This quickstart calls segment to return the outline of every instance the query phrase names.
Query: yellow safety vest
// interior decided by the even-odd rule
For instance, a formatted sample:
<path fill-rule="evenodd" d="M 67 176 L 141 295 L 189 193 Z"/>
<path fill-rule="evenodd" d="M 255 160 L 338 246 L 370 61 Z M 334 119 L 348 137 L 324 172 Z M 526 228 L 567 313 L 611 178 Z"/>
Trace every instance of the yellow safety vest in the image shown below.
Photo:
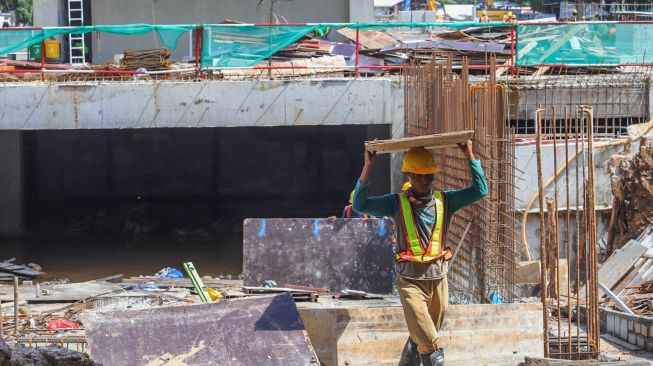
<path fill-rule="evenodd" d="M 427 263 L 437 259 L 442 255 L 443 235 L 443 227 L 445 208 L 444 193 L 439 191 L 434 192 L 436 218 L 430 241 L 427 246 L 422 243 L 418 234 L 412 207 L 407 196 L 404 192 L 398 194 L 402 219 L 406 242 L 406 250 L 400 253 L 396 254 L 395 258 L 398 262 L 407 261 L 422 263 Z"/>

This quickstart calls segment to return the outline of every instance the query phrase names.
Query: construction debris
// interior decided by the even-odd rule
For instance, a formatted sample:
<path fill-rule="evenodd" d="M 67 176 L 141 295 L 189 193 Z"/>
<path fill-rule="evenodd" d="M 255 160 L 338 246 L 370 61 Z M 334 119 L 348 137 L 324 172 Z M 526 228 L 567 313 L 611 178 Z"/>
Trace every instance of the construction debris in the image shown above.
<path fill-rule="evenodd" d="M 0 337 L 0 365 L 5 366 L 76 366 L 88 366 L 101 365 L 92 361 L 87 354 L 78 352 L 59 346 L 37 347 L 29 347 L 22 345 L 17 345 L 10 348 Z"/>
<path fill-rule="evenodd" d="M 614 197 L 613 208 L 606 252 L 608 255 L 613 251 L 624 246 L 630 240 L 635 238 L 653 222 L 653 144 L 649 144 L 647 139 L 642 139 L 639 151 L 634 157 L 629 146 L 621 153 L 614 156 L 610 159 L 609 168 L 612 175 L 612 190 Z"/>
<path fill-rule="evenodd" d="M 38 265 L 31 264 L 27 265 L 20 265 L 14 263 L 15 259 L 14 258 L 6 260 L 0 262 L 0 282 L 7 281 L 13 281 L 14 276 L 20 279 L 31 279 L 41 277 L 46 273 L 43 273 Z"/>
<path fill-rule="evenodd" d="M 125 50 L 123 59 L 121 61 L 121 67 L 126 70 L 137 70 L 143 68 L 150 71 L 169 70 L 171 64 L 169 60 L 171 54 L 169 50 L 165 48 L 161 48 L 157 49 L 135 50 Z"/>

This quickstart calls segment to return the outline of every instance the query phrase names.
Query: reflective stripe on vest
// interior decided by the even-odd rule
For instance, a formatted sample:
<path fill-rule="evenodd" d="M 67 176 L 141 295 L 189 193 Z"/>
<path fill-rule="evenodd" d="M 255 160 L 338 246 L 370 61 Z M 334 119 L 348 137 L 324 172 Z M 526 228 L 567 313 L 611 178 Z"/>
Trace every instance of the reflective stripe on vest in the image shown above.
<path fill-rule="evenodd" d="M 439 257 L 442 252 L 442 245 L 443 227 L 445 207 L 444 196 L 442 192 L 434 191 L 436 220 L 432 232 L 431 239 L 427 246 L 422 243 L 418 234 L 412 207 L 408 198 L 404 192 L 398 194 L 400 204 L 400 208 L 404 229 L 406 244 L 406 250 L 396 255 L 395 259 L 398 261 L 409 261 L 423 263 L 431 262 Z"/>

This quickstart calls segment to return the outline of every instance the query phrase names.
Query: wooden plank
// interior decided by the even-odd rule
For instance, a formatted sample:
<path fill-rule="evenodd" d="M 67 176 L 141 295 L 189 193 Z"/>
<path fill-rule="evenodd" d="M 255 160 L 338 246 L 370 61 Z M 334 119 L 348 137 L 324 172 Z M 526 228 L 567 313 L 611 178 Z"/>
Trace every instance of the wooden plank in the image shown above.
<path fill-rule="evenodd" d="M 598 281 L 610 289 L 613 289 L 616 284 L 626 275 L 640 257 L 645 254 L 648 249 L 647 247 L 634 240 L 630 240 L 626 245 L 612 254 L 601 266 L 598 273 Z"/>
<path fill-rule="evenodd" d="M 317 357 L 304 328 L 296 306 L 289 293 L 280 295 L 230 300 L 201 304 L 129 310 L 83 312 L 80 317 L 86 329 L 88 351 L 94 361 L 107 365 L 223 365 L 238 366 L 261 365 L 295 366 L 318 365 Z"/>
<path fill-rule="evenodd" d="M 631 351 L 635 351 L 640 349 L 640 348 L 636 346 L 617 338 L 611 335 L 607 334 L 601 334 L 601 338 L 605 339 L 605 340 L 627 349 Z"/>
<path fill-rule="evenodd" d="M 128 279 L 124 279 L 122 283 L 133 283 L 138 284 L 151 282 L 158 286 L 169 287 L 178 287 L 193 288 L 193 284 L 189 278 L 168 278 L 146 277 L 131 277 Z M 207 286 L 218 289 L 225 288 L 241 288 L 243 285 L 243 281 L 238 279 L 234 280 L 222 279 L 209 279 L 203 278 L 203 283 Z"/>
<path fill-rule="evenodd" d="M 401 43 L 389 35 L 387 33 L 373 30 L 359 30 L 359 41 L 362 46 L 368 49 L 372 49 L 377 50 L 381 49 L 386 46 L 397 45 L 395 44 Z M 351 40 L 355 42 L 356 40 L 356 30 L 347 28 L 338 29 L 338 33 Z"/>
<path fill-rule="evenodd" d="M 445 148 L 455 146 L 456 144 L 465 142 L 473 138 L 474 134 L 474 130 L 468 130 L 464 131 L 420 136 L 386 140 L 365 141 L 366 150 L 381 153 L 391 153 L 405 151 L 413 147 L 424 147 L 428 149 Z"/>
<path fill-rule="evenodd" d="M 612 293 L 608 287 L 601 283 L 597 284 L 601 290 L 623 311 L 628 314 L 633 315 L 634 315 L 634 312 L 627 306 L 613 293 Z"/>
<path fill-rule="evenodd" d="M 29 303 L 57 303 L 76 302 L 84 299 L 117 291 L 123 291 L 119 285 L 101 281 L 91 281 L 87 282 L 51 285 L 41 285 L 42 290 L 48 293 L 36 298 L 35 286 L 19 286 L 19 300 L 25 300 Z M 4 302 L 13 301 L 13 286 L 0 286 L 0 300 Z"/>

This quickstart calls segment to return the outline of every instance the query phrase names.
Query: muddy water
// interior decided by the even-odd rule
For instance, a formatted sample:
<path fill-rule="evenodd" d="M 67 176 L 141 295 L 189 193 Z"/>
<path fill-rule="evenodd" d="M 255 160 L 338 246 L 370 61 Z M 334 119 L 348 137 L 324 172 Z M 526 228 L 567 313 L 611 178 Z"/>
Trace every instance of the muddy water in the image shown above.
<path fill-rule="evenodd" d="M 162 234 L 126 236 L 91 235 L 59 236 L 45 235 L 0 239 L 0 259 L 16 257 L 16 263 L 38 263 L 47 274 L 46 279 L 68 278 L 72 281 L 84 281 L 119 274 L 127 276 L 152 275 L 162 268 L 168 266 L 182 269 L 182 262 L 192 261 L 198 269 L 201 275 L 217 276 L 230 274 L 236 276 L 242 272 L 242 233 L 235 233 L 220 237 L 199 235 Z"/>

